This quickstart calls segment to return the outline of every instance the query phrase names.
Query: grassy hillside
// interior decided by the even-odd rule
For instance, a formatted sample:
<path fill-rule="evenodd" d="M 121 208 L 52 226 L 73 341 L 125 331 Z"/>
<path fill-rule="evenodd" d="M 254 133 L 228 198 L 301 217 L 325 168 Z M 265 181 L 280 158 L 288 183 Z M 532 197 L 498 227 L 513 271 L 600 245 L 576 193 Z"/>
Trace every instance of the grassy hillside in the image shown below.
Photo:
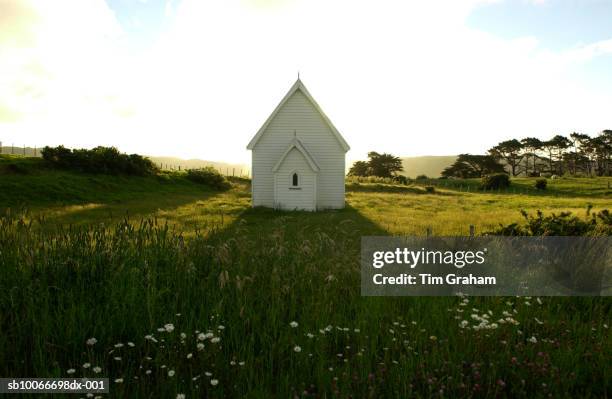
<path fill-rule="evenodd" d="M 12 287 L 0 292 L 0 375 L 48 377 L 102 376 L 111 378 L 111 397 L 212 397 L 523 397 L 604 397 L 609 391 L 612 303 L 609 298 L 380 298 L 360 296 L 359 270 L 360 238 L 365 235 L 406 234 L 423 235 L 429 226 L 435 235 L 467 234 L 469 224 L 475 224 L 477 233 L 521 218 L 519 209 L 583 212 L 589 203 L 597 209 L 612 208 L 611 196 L 597 187 L 608 185 L 604 179 L 550 181 L 550 193 L 504 191 L 484 193 L 460 186 L 438 187 L 430 194 L 420 185 L 351 184 L 347 188 L 347 206 L 344 210 L 312 213 L 251 209 L 248 185 L 237 184 L 228 192 L 208 192 L 171 174 L 169 182 L 81 175 L 42 170 L 34 161 L 23 174 L 7 169 L 5 161 L 0 174 L 0 185 L 10 179 L 15 188 L 31 187 L 25 194 L 12 189 L 2 200 L 33 208 L 29 213 L 0 218 L 0 287 Z M 514 322 L 502 323 L 491 329 L 477 329 L 472 315 L 493 320 L 510 317 Z M 46 192 L 71 198 L 48 186 L 50 181 L 80 195 L 64 205 Z M 528 187 L 530 180 L 514 182 Z M 81 226 L 59 228 L 69 223 Z"/>
<path fill-rule="evenodd" d="M 456 161 L 457 156 L 453 155 L 451 156 L 429 156 L 407 157 L 402 157 L 402 164 L 404 168 L 403 174 L 409 177 L 414 178 L 419 175 L 424 175 L 435 178 L 440 176 L 441 171 Z"/>
<path fill-rule="evenodd" d="M 48 168 L 43 160 L 39 158 L 25 158 L 17 156 L 1 155 L 0 160 L 0 208 L 4 207 L 54 205 L 94 203 L 116 203 L 133 200 L 163 201 L 163 197 L 176 196 L 196 198 L 205 194 L 210 191 L 207 187 L 193 183 L 186 179 L 184 175 L 177 173 L 166 173 L 153 177 L 117 176 L 98 174 L 85 174 Z"/>

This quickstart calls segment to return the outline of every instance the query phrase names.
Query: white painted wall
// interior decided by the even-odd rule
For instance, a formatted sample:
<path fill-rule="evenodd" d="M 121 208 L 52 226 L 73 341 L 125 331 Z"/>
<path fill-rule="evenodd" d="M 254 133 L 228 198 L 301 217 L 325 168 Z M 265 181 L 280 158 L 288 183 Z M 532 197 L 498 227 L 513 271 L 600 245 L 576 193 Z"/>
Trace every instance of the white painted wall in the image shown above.
<path fill-rule="evenodd" d="M 331 130 L 320 114 L 304 94 L 300 90 L 296 90 L 278 112 L 252 150 L 252 177 L 253 181 L 252 192 L 253 206 L 261 206 L 274 207 L 274 174 L 272 169 L 294 138 L 294 129 L 298 138 L 321 168 L 318 173 L 316 190 L 317 200 L 317 209 L 334 209 L 343 208 L 345 201 L 344 190 L 345 156 L 344 150 Z"/>
<path fill-rule="evenodd" d="M 305 210 L 312 211 L 316 210 L 316 179 L 317 175 L 312 170 L 302 153 L 294 147 L 285 158 L 281 167 L 274 173 L 275 177 L 275 181 L 276 201 L 275 206 L 280 209 L 291 210 Z M 293 172 L 298 174 L 298 186 L 294 187 L 292 183 Z"/>

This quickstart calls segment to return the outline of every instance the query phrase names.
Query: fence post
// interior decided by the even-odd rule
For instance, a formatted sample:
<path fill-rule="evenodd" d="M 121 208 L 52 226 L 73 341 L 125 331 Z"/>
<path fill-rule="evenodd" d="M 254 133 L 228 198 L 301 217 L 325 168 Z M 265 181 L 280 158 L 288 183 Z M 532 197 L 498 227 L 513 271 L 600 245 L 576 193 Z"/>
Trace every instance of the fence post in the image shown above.
<path fill-rule="evenodd" d="M 1 155 L 3 151 L 2 142 L 3 141 L 0 141 L 0 153 Z"/>
<path fill-rule="evenodd" d="M 475 226 L 473 225 L 469 225 L 469 233 L 470 237 L 474 237 L 475 233 Z"/>
<path fill-rule="evenodd" d="M 23 150 L 23 156 L 27 155 L 26 154 L 26 147 L 24 143 Z"/>
<path fill-rule="evenodd" d="M 12 143 L 11 150 L 11 155 L 14 155 L 14 143 Z"/>
<path fill-rule="evenodd" d="M 430 237 L 432 234 L 432 229 L 431 227 L 427 227 L 426 234 L 427 237 Z"/>
<path fill-rule="evenodd" d="M 37 155 L 37 148 L 35 144 L 34 149 L 34 157 L 38 156 Z"/>

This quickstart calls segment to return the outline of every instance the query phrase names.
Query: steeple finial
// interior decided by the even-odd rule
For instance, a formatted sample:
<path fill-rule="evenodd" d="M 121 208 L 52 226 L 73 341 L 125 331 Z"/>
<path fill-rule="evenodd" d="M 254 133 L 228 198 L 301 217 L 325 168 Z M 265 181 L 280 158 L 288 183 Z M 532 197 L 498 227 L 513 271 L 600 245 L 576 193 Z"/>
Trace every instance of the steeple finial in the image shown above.
<path fill-rule="evenodd" d="M 298 69 L 297 76 L 297 80 L 300 80 L 300 73 Z"/>

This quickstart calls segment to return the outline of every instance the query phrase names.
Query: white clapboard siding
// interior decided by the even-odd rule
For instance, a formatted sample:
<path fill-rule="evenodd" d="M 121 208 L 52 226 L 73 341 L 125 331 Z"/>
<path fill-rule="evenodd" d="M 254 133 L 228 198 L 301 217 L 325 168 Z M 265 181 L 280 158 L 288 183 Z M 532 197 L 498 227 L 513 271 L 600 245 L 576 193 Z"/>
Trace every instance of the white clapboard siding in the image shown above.
<path fill-rule="evenodd" d="M 288 210 L 306 210 L 311 211 L 316 210 L 316 174 L 311 168 L 302 153 L 294 148 L 288 154 L 281 165 L 274 174 L 276 199 L 275 204 L 276 208 Z M 298 187 L 293 187 L 293 175 L 296 172 L 298 176 Z"/>
<path fill-rule="evenodd" d="M 252 194 L 253 206 L 277 207 L 281 198 L 275 198 L 275 175 L 273 169 L 296 137 L 321 170 L 308 172 L 315 174 L 316 209 L 336 209 L 344 207 L 345 199 L 344 185 L 345 165 L 345 154 L 348 149 L 348 145 L 322 113 L 299 80 L 271 117 L 249 145 L 252 150 Z M 298 155 L 303 156 L 299 151 L 291 150 L 292 160 Z M 283 163 L 288 162 L 288 155 Z M 303 173 L 308 168 L 306 163 Z M 280 166 L 285 170 L 285 165 Z"/>

